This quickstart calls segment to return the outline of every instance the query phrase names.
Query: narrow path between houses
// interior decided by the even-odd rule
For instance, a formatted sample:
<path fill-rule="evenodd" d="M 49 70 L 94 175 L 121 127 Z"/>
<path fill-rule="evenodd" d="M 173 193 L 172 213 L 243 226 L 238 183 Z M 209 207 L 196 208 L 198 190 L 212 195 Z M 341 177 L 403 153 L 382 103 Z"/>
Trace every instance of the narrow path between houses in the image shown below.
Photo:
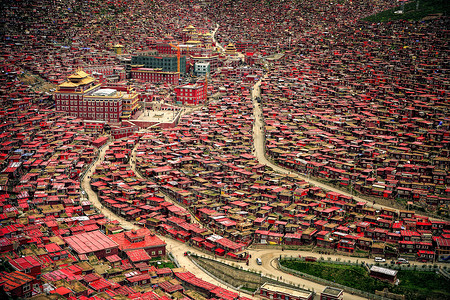
<path fill-rule="evenodd" d="M 217 48 L 218 48 L 222 51 L 220 52 L 224 52 L 225 50 L 222 45 L 218 43 L 215 37 L 215 35 L 218 30 L 220 26 L 221 25 L 217 24 L 215 29 L 214 30 L 211 35 L 214 42 Z"/>

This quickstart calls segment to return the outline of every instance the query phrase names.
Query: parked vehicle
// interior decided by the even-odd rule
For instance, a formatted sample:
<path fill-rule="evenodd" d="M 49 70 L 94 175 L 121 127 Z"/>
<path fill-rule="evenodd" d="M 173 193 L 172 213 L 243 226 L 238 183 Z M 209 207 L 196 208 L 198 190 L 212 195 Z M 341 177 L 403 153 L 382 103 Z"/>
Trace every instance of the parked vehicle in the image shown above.
<path fill-rule="evenodd" d="M 305 261 L 316 262 L 317 260 L 317 258 L 316 257 L 308 256 L 306 258 L 305 256 Z"/>
<path fill-rule="evenodd" d="M 386 260 L 384 258 L 380 257 L 375 257 L 374 260 L 376 262 L 385 262 Z"/>
<path fill-rule="evenodd" d="M 397 264 L 409 264 L 409 261 L 403 258 L 398 258 L 398 259 L 396 263 Z"/>
<path fill-rule="evenodd" d="M 262 265 L 262 262 L 260 258 L 256 258 L 256 262 L 258 265 Z"/>

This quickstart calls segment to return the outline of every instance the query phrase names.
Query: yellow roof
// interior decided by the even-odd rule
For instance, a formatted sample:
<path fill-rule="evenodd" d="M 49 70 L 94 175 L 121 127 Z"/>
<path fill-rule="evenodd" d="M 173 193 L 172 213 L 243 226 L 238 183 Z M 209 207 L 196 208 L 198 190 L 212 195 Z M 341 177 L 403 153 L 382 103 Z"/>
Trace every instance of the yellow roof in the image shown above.
<path fill-rule="evenodd" d="M 70 79 L 81 79 L 89 76 L 90 75 L 85 72 L 81 70 L 78 70 L 77 72 L 73 74 L 68 77 Z"/>
<path fill-rule="evenodd" d="M 191 40 L 190 40 L 185 43 L 187 44 L 201 44 L 201 41 Z"/>
<path fill-rule="evenodd" d="M 91 77 L 86 77 L 88 78 L 83 78 L 83 79 L 77 82 L 75 82 L 67 81 L 59 85 L 59 87 L 75 87 L 85 85 L 95 81 L 95 79 Z"/>
<path fill-rule="evenodd" d="M 119 48 L 123 48 L 124 46 L 120 44 L 117 44 L 112 47 Z"/>
<path fill-rule="evenodd" d="M 235 48 L 234 44 L 230 43 L 226 46 L 225 51 L 228 52 L 235 52 L 236 50 L 236 46 Z"/>
<path fill-rule="evenodd" d="M 59 87 L 75 87 L 79 85 L 74 83 L 73 83 L 69 81 L 66 81 L 59 85 Z"/>
<path fill-rule="evenodd" d="M 76 87 L 81 85 L 85 85 L 91 83 L 95 81 L 95 79 L 85 72 L 81 70 L 78 70 L 78 71 L 68 77 L 68 81 L 65 82 L 59 85 L 59 87 Z"/>

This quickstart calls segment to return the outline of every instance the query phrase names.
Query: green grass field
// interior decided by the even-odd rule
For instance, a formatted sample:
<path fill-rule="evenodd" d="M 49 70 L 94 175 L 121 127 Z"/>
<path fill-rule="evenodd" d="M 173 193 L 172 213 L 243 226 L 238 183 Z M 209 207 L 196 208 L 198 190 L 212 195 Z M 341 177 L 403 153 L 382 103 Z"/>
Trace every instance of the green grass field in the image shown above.
<path fill-rule="evenodd" d="M 416 10 L 417 5 L 417 1 L 413 1 L 405 4 L 405 9 L 403 14 L 394 14 L 394 12 L 402 9 L 401 5 L 392 9 L 384 11 L 374 15 L 368 17 L 362 20 L 373 22 L 385 22 L 393 20 L 420 20 L 427 16 L 431 14 L 442 14 L 448 16 L 450 9 L 450 1 L 446 0 L 419 0 L 419 8 L 420 9 Z"/>
<path fill-rule="evenodd" d="M 360 266 L 342 265 L 324 262 L 308 262 L 292 260 L 281 260 L 279 263 L 285 267 L 305 273 L 327 280 L 331 281 L 353 288 L 368 292 L 373 293 L 377 290 L 382 290 L 387 287 L 390 292 L 407 295 L 407 299 L 450 299 L 450 282 L 440 275 L 433 272 L 410 271 L 403 270 L 398 272 L 398 278 L 401 280 L 399 286 L 395 286 L 389 283 L 375 279 L 369 276 L 365 268 Z"/>

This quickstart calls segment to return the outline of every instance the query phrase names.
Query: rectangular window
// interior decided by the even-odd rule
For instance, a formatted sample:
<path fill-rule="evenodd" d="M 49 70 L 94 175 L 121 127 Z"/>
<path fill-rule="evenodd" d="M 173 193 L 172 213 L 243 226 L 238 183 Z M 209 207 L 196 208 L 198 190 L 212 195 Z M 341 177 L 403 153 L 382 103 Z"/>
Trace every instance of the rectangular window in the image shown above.
<path fill-rule="evenodd" d="M 26 284 L 23 286 L 23 291 L 26 292 L 30 290 L 31 288 L 30 283 Z"/>

